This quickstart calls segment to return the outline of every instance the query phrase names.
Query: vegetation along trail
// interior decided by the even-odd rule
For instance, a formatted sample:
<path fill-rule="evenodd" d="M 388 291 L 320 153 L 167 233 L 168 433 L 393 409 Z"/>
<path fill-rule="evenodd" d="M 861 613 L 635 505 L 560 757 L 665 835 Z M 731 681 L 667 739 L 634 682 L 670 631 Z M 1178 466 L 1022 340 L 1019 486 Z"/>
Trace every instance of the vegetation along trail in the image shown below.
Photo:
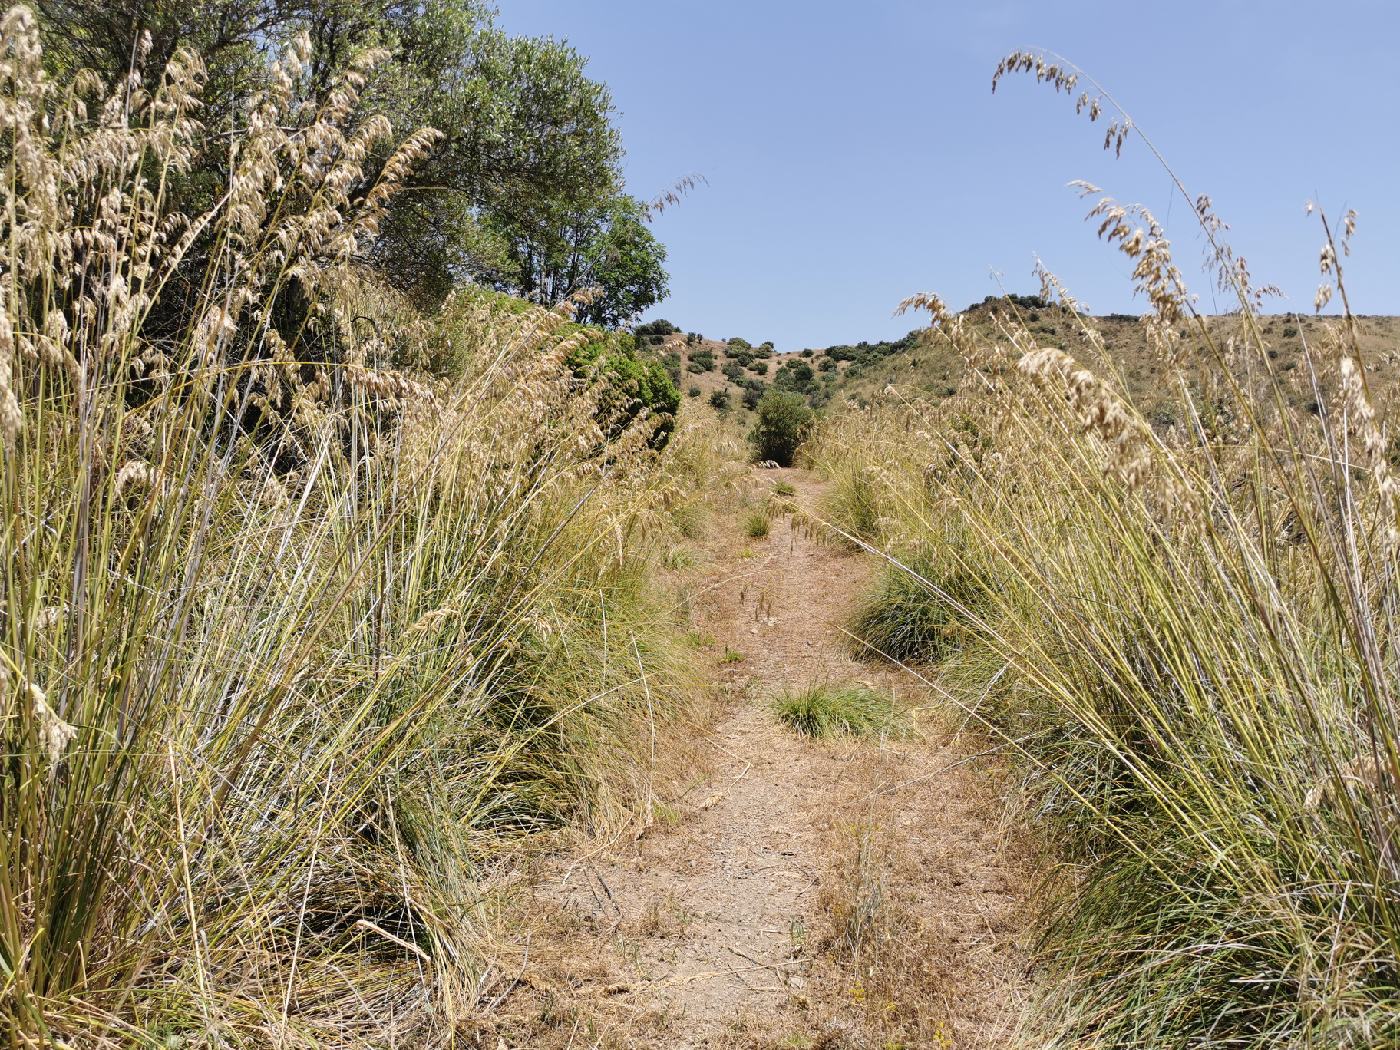
<path fill-rule="evenodd" d="M 1018 50 L 971 77 L 961 61 L 890 60 L 891 12 L 802 20 L 692 5 L 499 5 L 488 0 L 45 0 L 0 11 L 0 1050 L 1367 1050 L 1400 1047 L 1400 320 L 1385 295 L 1385 247 L 1397 241 L 1389 157 L 1359 163 L 1358 209 L 1302 208 L 1304 268 L 1249 250 L 1255 278 L 1206 190 L 1270 207 L 1334 178 L 1250 147 L 1225 125 L 1177 170 L 1145 129 L 1193 111 L 1160 78 L 1121 70 L 1121 31 L 1094 31 L 1083 70 L 1058 53 Z M 982 260 L 1027 257 L 1042 165 L 1007 164 L 1016 126 L 992 125 L 984 93 L 1031 82 L 1066 102 L 1111 156 L 1162 162 L 1135 188 L 1074 182 L 1114 273 L 1129 275 L 1117 295 L 1075 255 L 984 297 Z M 1280 135 L 1323 120 L 1347 156 L 1371 142 L 1373 100 L 1391 97 L 1352 43 L 1393 38 L 1396 27 L 1336 34 L 1335 88 L 1313 116 L 1277 100 Z M 1239 76 L 1241 54 L 1285 87 L 1261 20 L 1242 20 L 1219 71 Z M 973 49 L 960 46 L 956 17 L 897 35 L 921 45 L 930 32 L 964 59 L 1036 12 L 994 27 L 971 23 Z M 881 130 L 939 119 L 925 162 Z M 1228 164 L 1226 185 L 1191 187 L 1176 172 Z M 572 20 L 602 47 L 597 65 L 566 38 Z M 619 115 L 658 134 L 625 150 Z M 1110 95 L 1090 70 L 1104 61 L 1128 79 Z M 1208 100 L 1232 95 L 1200 60 Z M 766 126 L 833 129 L 832 135 L 767 135 Z"/>
<path fill-rule="evenodd" d="M 1022 876 L 999 822 L 999 805 L 971 754 L 971 737 L 955 731 L 910 675 L 855 660 L 843 628 L 870 579 L 871 560 L 825 536 L 812 513 L 827 485 L 806 471 L 753 469 L 742 481 L 747 499 L 777 504 L 768 535 L 741 540 L 737 513 L 711 522 L 692 611 L 722 709 L 706 742 L 710 761 L 680 785 L 645 834 L 551 863 L 537 890 L 552 925 L 543 938 L 568 945 L 552 959 L 540 949 L 503 1014 L 519 1025 L 502 1036 L 506 1045 L 732 1047 L 1005 1046 L 1023 1006 L 1025 960 L 1019 944 Z M 816 739 L 795 730 L 776 714 L 780 698 L 811 701 L 814 711 L 844 689 L 878 707 L 873 723 Z"/>

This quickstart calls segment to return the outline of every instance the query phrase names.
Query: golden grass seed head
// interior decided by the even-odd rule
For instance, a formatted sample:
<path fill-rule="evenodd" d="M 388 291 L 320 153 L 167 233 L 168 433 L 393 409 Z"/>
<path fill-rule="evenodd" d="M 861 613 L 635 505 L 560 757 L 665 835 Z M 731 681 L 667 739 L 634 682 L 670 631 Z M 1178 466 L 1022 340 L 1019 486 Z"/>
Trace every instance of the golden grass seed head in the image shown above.
<path fill-rule="evenodd" d="M 30 681 L 25 685 L 38 732 L 41 750 L 46 759 L 50 778 L 54 777 L 69 746 L 78 733 L 78 729 L 60 717 L 49 704 L 46 693 L 37 683 Z"/>

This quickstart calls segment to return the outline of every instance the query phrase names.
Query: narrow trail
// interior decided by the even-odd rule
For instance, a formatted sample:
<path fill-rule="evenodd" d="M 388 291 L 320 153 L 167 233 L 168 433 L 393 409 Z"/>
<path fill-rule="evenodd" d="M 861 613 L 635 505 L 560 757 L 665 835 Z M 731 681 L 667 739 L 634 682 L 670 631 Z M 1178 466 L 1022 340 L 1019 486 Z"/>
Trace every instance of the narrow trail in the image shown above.
<path fill-rule="evenodd" d="M 1025 877 L 1000 825 L 1001 808 L 969 734 L 957 734 L 948 712 L 908 675 L 852 659 L 842 628 L 875 570 L 870 559 L 813 535 L 797 515 L 774 518 L 768 538 L 745 540 L 736 521 L 715 522 L 691 613 L 698 630 L 712 638 L 713 676 L 722 706 L 705 748 L 712 758 L 645 836 L 574 858 L 542 878 L 536 902 L 568 944 L 553 964 L 522 982 L 533 992 L 529 1030 L 500 1046 L 641 1047 L 991 1047 L 1007 1045 L 1026 1001 L 1025 959 L 1021 949 Z M 893 739 L 810 740 L 780 725 L 769 701 L 783 691 L 823 682 L 854 682 L 892 693 L 914 730 Z M 781 479 L 795 486 L 799 507 L 815 507 L 824 484 L 804 471 L 754 470 L 748 484 L 759 497 Z"/>

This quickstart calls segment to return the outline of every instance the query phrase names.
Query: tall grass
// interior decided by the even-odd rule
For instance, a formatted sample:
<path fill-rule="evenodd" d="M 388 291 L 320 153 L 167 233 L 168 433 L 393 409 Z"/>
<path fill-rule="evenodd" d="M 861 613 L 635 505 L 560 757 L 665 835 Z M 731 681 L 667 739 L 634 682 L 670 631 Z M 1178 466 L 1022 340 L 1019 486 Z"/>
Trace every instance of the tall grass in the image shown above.
<path fill-rule="evenodd" d="M 865 658 L 882 658 L 904 664 L 938 662 L 962 648 L 972 633 L 971 624 L 984 600 L 984 581 L 964 566 L 947 567 L 946 559 L 917 549 L 884 567 L 876 585 L 856 613 L 849 628 L 854 655 Z"/>
<path fill-rule="evenodd" d="M 5 757 L 0 782 L 0 1039 L 7 1045 L 427 1046 L 444 1044 L 490 983 L 477 948 L 487 866 L 506 836 L 570 821 L 620 823 L 646 791 L 657 725 L 682 701 L 685 671 L 645 576 L 679 490 L 648 449 L 645 424 L 606 445 L 590 401 L 564 366 L 563 315 L 534 309 L 504 319 L 463 294 L 431 320 L 418 317 L 358 271 L 354 260 L 398 182 L 433 140 L 430 132 L 407 136 L 376 177 L 365 160 L 390 129 L 351 117 L 368 65 L 358 65 L 322 104 L 300 102 L 309 54 L 303 42 L 281 61 L 239 138 L 214 141 L 197 123 L 201 70 L 194 55 L 179 55 L 152 97 L 129 85 L 105 98 L 86 80 L 64 91 L 46 79 L 30 14 L 16 8 L 0 24 L 0 199 L 5 257 L 0 283 L 0 409 L 3 587 L 0 603 L 0 695 Z M 173 213 L 169 192 L 198 150 L 224 149 L 227 187 L 207 215 Z M 287 327 L 291 298 L 313 306 Z M 434 364 L 446 379 L 398 368 Z M 160 313 L 178 292 L 188 311 Z"/>
<path fill-rule="evenodd" d="M 1002 312 L 995 344 L 980 341 L 932 295 L 917 298 L 935 317 L 930 338 L 946 339 L 973 365 L 961 396 L 937 404 L 892 399 L 828 419 L 808 450 L 838 478 L 877 478 L 883 542 L 913 584 L 943 602 L 957 600 L 942 581 L 970 576 L 986 583 L 945 679 L 1021 760 L 1030 813 L 1043 820 L 1064 858 L 1061 886 L 1045 920 L 1041 1045 L 1174 1047 L 1379 1046 L 1400 1042 L 1400 883 L 1397 704 L 1399 537 L 1389 426 L 1369 389 L 1341 274 L 1355 219 L 1335 231 L 1323 220 L 1319 305 L 1342 304 L 1321 341 L 1300 346 L 1304 368 L 1277 375 L 1261 321 L 1261 294 L 1225 244 L 1207 200 L 1193 201 L 1224 286 L 1240 307 L 1226 339 L 1198 313 L 1153 216 L 1103 198 L 1090 213 L 1103 238 L 1127 255 L 1151 311 L 1142 321 L 1176 392 L 1178 425 L 1153 429 L 1110 370 L 1097 376 L 1075 360 L 1112 361 L 1090 318 L 1080 315 L 1075 356 L 1043 346 L 1012 304 Z M 1013 56 L 1007 66 L 1073 89 L 1078 75 L 1033 56 Z M 920 564 L 901 557 L 915 541 L 927 555 Z M 1075 305 L 1047 273 L 1045 292 Z M 1111 113 L 1111 100 L 1095 95 L 1092 112 Z"/>

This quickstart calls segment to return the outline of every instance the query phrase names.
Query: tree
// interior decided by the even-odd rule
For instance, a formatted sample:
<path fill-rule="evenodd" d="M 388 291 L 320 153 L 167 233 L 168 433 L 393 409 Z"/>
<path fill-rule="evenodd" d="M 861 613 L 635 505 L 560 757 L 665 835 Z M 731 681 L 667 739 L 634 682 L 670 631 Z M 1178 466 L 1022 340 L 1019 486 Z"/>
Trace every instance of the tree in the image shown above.
<path fill-rule="evenodd" d="M 441 131 L 443 137 L 396 198 L 365 258 L 393 284 L 431 308 L 454 286 L 471 280 L 548 304 L 589 287 L 602 289 L 582 319 L 616 326 L 665 296 L 664 250 L 647 228 L 645 208 L 622 191 L 621 148 L 610 91 L 586 75 L 584 58 L 564 43 L 544 38 L 512 37 L 495 26 L 489 5 L 473 0 L 37 0 L 50 66 L 61 79 L 88 67 L 113 86 L 136 65 L 150 88 L 173 53 L 184 47 L 202 55 L 210 76 L 203 121 L 216 134 L 237 126 L 245 102 L 266 84 L 268 57 L 285 51 L 299 32 L 310 35 L 312 65 L 299 89 L 312 104 L 324 100 L 347 64 L 369 47 L 387 51 L 360 99 L 358 117 L 387 116 L 399 137 L 425 125 Z M 221 176 L 209 153 L 180 186 L 193 213 L 220 192 Z M 387 159 L 392 145 L 384 144 L 377 157 Z"/>
<path fill-rule="evenodd" d="M 512 290 L 538 303 L 552 303 L 584 289 L 597 288 L 599 293 L 579 314 L 585 322 L 615 327 L 627 322 L 664 298 L 668 287 L 664 267 L 665 251 L 646 226 L 641 205 L 633 198 L 623 195 L 581 204 L 571 220 L 561 221 L 527 213 L 491 213 L 487 219 L 490 229 L 505 241 L 508 263 L 487 277 L 498 287 Z M 567 201 L 548 202 L 547 210 L 567 207 Z"/>
<path fill-rule="evenodd" d="M 44 47 L 44 60 L 51 74 L 64 78 L 83 68 L 97 74 L 109 86 L 116 84 L 135 67 L 148 91 L 181 47 L 201 55 L 209 72 L 209 84 L 203 98 L 205 122 L 220 120 L 262 80 L 264 41 L 275 39 L 295 20 L 308 18 L 312 6 L 305 0 L 199 0 L 189 3 L 130 0 L 109 3 L 98 0 L 36 0 L 35 7 Z"/>
<path fill-rule="evenodd" d="M 649 231 L 643 206 L 622 191 L 620 138 L 612 123 L 615 108 L 608 88 L 586 76 L 584 59 L 568 45 L 550 39 L 509 37 L 456 0 L 434 0 L 404 28 L 393 78 L 379 86 L 379 101 L 392 120 L 438 128 L 445 136 L 430 160 L 413 179 L 385 226 L 377 250 L 401 285 L 431 301 L 464 277 L 548 305 L 591 287 L 601 291 L 579 315 L 585 322 L 613 326 L 626 322 L 666 296 L 665 251 Z"/>

